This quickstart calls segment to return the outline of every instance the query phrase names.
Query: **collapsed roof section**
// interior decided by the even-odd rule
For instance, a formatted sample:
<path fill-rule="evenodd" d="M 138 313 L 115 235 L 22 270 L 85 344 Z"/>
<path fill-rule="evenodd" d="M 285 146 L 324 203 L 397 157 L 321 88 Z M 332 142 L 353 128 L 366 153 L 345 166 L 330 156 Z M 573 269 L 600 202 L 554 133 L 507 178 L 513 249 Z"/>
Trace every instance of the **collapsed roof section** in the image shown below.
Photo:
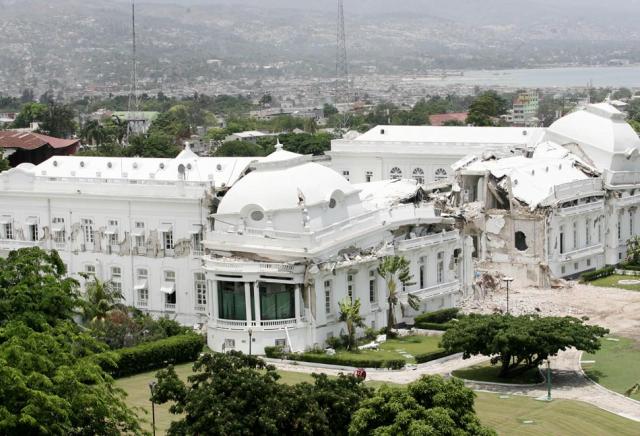
<path fill-rule="evenodd" d="M 511 196 L 523 204 L 528 206 L 531 212 L 540 206 L 548 206 L 552 204 L 555 198 L 555 191 L 560 186 L 600 176 L 598 170 L 564 147 L 551 142 L 543 142 L 535 147 L 530 156 L 515 156 L 503 158 L 497 158 L 493 155 L 484 158 L 468 157 L 458 162 L 454 165 L 458 170 L 460 177 L 491 174 L 489 189 L 499 199 Z"/>
<path fill-rule="evenodd" d="M 355 184 L 356 189 L 360 190 L 360 198 L 365 209 L 372 210 L 384 209 L 398 204 L 419 202 L 425 199 L 424 192 L 421 187 L 415 180 L 399 179 L 395 180 L 386 180 L 359 184 Z"/>

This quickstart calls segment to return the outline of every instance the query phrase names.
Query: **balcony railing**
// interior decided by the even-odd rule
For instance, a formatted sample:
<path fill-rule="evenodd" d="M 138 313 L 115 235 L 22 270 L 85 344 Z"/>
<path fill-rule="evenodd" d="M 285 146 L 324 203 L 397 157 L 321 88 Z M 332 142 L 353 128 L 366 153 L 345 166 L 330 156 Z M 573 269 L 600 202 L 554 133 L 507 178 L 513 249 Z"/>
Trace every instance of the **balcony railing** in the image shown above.
<path fill-rule="evenodd" d="M 170 311 L 175 311 L 176 309 L 176 304 L 174 303 L 165 303 L 165 310 Z"/>
<path fill-rule="evenodd" d="M 586 213 L 593 212 L 604 209 L 604 200 L 595 201 L 595 202 L 579 204 L 578 205 L 564 208 L 559 208 L 556 212 L 558 216 L 567 216 Z"/>
<path fill-rule="evenodd" d="M 246 262 L 241 262 L 219 261 L 214 259 L 208 262 L 215 270 L 234 271 L 270 273 L 294 273 L 296 269 L 301 270 L 298 272 L 304 272 L 304 265 L 299 265 L 280 263 Z"/>
<path fill-rule="evenodd" d="M 592 255 L 597 254 L 604 253 L 604 248 L 602 243 L 593 245 L 573 250 L 572 251 L 563 253 L 558 256 L 560 261 L 564 261 L 573 260 Z"/>
<path fill-rule="evenodd" d="M 44 241 L 30 241 L 10 239 L 0 239 L 0 248 L 3 249 L 14 250 L 22 248 L 35 247 L 45 248 L 46 244 Z"/>
<path fill-rule="evenodd" d="M 136 307 L 140 308 L 144 308 L 148 307 L 148 300 L 137 300 L 136 303 Z"/>
<path fill-rule="evenodd" d="M 631 185 L 635 185 L 640 184 L 640 171 L 612 172 L 605 170 L 604 177 L 606 184 L 610 186 Z"/>
<path fill-rule="evenodd" d="M 416 238 L 407 240 L 403 240 L 398 243 L 398 250 L 403 251 L 427 246 L 434 245 L 457 240 L 459 235 L 457 231 L 453 231 L 438 233 Z"/>
<path fill-rule="evenodd" d="M 291 328 L 301 327 L 307 321 L 303 318 L 299 319 L 295 318 L 290 319 L 274 320 L 248 321 L 244 320 L 233 320 L 217 319 L 211 320 L 211 324 L 217 328 L 232 330 L 244 330 L 250 327 L 263 330 L 282 330 L 286 327 Z"/>
<path fill-rule="evenodd" d="M 206 311 L 206 305 L 200 305 L 196 304 L 194 308 L 196 312 L 203 313 L 207 312 Z"/>

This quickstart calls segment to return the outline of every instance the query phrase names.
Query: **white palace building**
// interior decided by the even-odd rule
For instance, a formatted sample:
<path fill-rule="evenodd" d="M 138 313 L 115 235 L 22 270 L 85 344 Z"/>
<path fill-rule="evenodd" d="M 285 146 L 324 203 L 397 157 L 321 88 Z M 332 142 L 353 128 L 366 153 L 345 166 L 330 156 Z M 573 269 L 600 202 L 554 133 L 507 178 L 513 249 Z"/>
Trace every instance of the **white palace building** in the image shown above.
<path fill-rule="evenodd" d="M 553 277 L 565 277 L 622 260 L 628 238 L 639 233 L 640 177 L 640 140 L 619 111 L 607 104 L 598 104 L 566 116 L 547 129 L 379 126 L 360 140 L 333 142 L 332 168 L 280 148 L 266 158 L 202 158 L 187 148 L 174 159 L 122 158 L 56 156 L 37 166 L 24 164 L 0 174 L 0 255 L 24 246 L 58 250 L 72 277 L 86 271 L 121 288 L 126 303 L 156 316 L 169 316 L 187 324 L 199 324 L 206 328 L 209 346 L 215 350 L 242 350 L 260 353 L 268 346 L 283 344 L 296 351 L 323 344 L 328 338 L 345 332 L 337 304 L 345 298 L 358 298 L 367 327 L 385 327 L 388 307 L 384 281 L 375 273 L 381 257 L 397 254 L 409 259 L 414 283 L 401 290 L 396 319 L 410 323 L 415 313 L 406 305 L 409 293 L 421 300 L 420 312 L 454 306 L 473 290 L 475 270 L 495 270 L 513 273 L 519 281 L 545 286 Z"/>
<path fill-rule="evenodd" d="M 209 346 L 216 350 L 229 349 L 249 350 L 248 331 L 252 332 L 254 352 L 261 353 L 265 346 L 283 343 L 295 350 L 304 350 L 344 331 L 343 323 L 338 322 L 338 302 L 348 296 L 360 299 L 367 326 L 380 328 L 385 325 L 387 307 L 384 284 L 375 271 L 381 257 L 396 253 L 410 258 L 415 284 L 403 290 L 400 300 L 406 303 L 408 292 L 420 297 L 423 311 L 452 306 L 470 289 L 472 277 L 471 240 L 463 241 L 450 218 L 443 218 L 431 204 L 422 201 L 422 189 L 413 181 L 380 182 L 363 188 L 350 184 L 338 173 L 303 156 L 280 150 L 265 158 L 200 158 L 187 148 L 174 159 L 54 157 L 37 166 L 24 164 L 0 174 L 0 253 L 31 246 L 58 250 L 72 277 L 84 271 L 111 282 L 122 290 L 126 303 L 156 316 L 167 315 L 186 324 L 206 324 Z M 411 320 L 412 311 L 403 304 L 398 307 L 398 320 Z"/>

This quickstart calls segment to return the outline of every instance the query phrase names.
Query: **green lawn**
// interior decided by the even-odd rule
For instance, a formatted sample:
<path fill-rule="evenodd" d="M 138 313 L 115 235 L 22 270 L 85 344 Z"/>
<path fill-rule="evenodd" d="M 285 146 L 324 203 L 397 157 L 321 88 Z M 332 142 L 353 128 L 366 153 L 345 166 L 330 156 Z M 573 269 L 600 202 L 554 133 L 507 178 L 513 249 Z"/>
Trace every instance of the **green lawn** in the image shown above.
<path fill-rule="evenodd" d="M 582 361 L 596 361 L 592 364 L 583 363 L 583 368 L 588 376 L 595 381 L 605 387 L 619 393 L 623 393 L 636 383 L 640 383 L 640 342 L 625 338 L 604 338 L 602 341 L 602 348 L 594 354 L 583 353 Z M 632 396 L 633 399 L 640 400 L 640 393 Z M 612 341 L 606 339 L 619 339 L 619 341 Z"/>
<path fill-rule="evenodd" d="M 582 402 L 567 400 L 539 401 L 525 396 L 511 396 L 504 398 L 497 394 L 478 392 L 475 407 L 482 423 L 494 429 L 501 435 L 551 435 L 555 436 L 592 435 L 640 435 L 640 423 L 623 418 Z"/>
<path fill-rule="evenodd" d="M 404 359 L 413 364 L 416 360 L 402 353 L 407 353 L 412 356 L 424 353 L 441 350 L 439 343 L 442 336 L 409 336 L 401 338 L 391 339 L 379 345 L 379 350 L 363 350 L 358 352 L 340 351 L 336 352 L 336 356 L 359 360 L 377 360 Z"/>
<path fill-rule="evenodd" d="M 640 424 L 601 410 L 582 402 L 565 400 L 555 400 L 550 403 L 535 400 L 527 397 L 513 396 L 503 400 L 499 395 L 477 392 L 476 410 L 483 424 L 495 429 L 502 435 L 539 435 L 570 436 L 578 434 L 591 435 L 640 435 Z M 144 427 L 151 431 L 150 419 L 151 420 L 148 383 L 155 378 L 155 371 L 117 380 L 116 384 L 128 393 L 127 402 L 131 407 L 137 407 L 147 411 L 145 416 L 149 422 Z M 164 434 L 173 417 L 168 411 L 168 405 L 156 405 L 156 426 L 158 435 Z M 280 372 L 282 382 L 291 384 L 313 380 L 309 374 L 290 372 Z M 192 364 L 176 365 L 176 370 L 181 378 L 186 378 L 191 372 Z M 383 383 L 371 382 L 370 386 L 378 386 Z M 525 425 L 523 421 L 534 421 Z"/>
<path fill-rule="evenodd" d="M 512 384 L 534 384 L 543 381 L 538 369 L 534 368 L 528 370 L 523 373 L 518 372 L 515 376 L 508 378 L 500 378 L 498 375 L 500 367 L 492 365 L 488 362 L 486 362 L 481 364 L 475 365 L 451 372 L 454 376 L 468 380 Z"/>
<path fill-rule="evenodd" d="M 624 285 L 618 284 L 618 280 L 632 280 L 636 279 L 640 280 L 640 276 L 635 276 L 615 275 L 615 274 L 610 276 L 598 279 L 589 283 L 595 286 L 606 287 L 610 287 L 623 289 L 635 291 L 640 291 L 640 285 Z"/>

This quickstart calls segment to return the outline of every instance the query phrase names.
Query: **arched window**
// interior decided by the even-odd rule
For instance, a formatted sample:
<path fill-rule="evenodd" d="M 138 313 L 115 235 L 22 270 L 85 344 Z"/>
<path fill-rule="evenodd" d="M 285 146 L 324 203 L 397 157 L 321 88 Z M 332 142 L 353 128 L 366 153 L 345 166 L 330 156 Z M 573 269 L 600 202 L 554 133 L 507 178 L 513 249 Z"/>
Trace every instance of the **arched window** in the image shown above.
<path fill-rule="evenodd" d="M 435 181 L 447 179 L 447 172 L 446 170 L 442 168 L 438 168 L 435 172 Z"/>
<path fill-rule="evenodd" d="M 401 169 L 397 167 L 393 167 L 390 172 L 390 179 L 393 180 L 397 180 L 402 178 L 402 171 Z"/>
<path fill-rule="evenodd" d="M 418 184 L 424 184 L 424 171 L 420 168 L 415 168 L 413 171 L 413 179 L 415 179 L 416 180 Z"/>

